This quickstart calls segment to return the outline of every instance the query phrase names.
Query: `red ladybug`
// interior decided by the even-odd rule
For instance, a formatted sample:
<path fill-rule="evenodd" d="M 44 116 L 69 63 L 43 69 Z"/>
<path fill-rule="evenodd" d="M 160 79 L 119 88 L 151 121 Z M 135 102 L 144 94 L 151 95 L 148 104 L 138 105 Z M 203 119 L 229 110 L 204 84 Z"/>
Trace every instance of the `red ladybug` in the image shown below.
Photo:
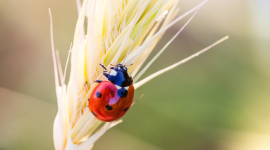
<path fill-rule="evenodd" d="M 110 81 L 104 81 L 98 80 L 94 81 L 99 83 L 95 88 L 92 93 L 89 99 L 88 98 L 88 103 L 89 109 L 94 116 L 101 121 L 110 122 L 114 121 L 120 118 L 127 112 L 131 105 L 133 100 L 134 94 L 133 80 L 130 74 L 125 66 L 126 65 L 118 64 L 117 67 L 111 67 L 112 70 L 111 70 L 108 75 L 106 72 L 107 70 L 105 66 L 101 65 L 105 70 L 103 73 L 108 79 Z"/>

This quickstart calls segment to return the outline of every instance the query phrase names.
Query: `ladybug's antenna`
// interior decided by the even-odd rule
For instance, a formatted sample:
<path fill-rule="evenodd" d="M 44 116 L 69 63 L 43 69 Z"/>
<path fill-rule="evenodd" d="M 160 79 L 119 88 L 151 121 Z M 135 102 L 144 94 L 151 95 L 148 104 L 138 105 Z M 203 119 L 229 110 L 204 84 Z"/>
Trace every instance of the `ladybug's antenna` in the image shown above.
<path fill-rule="evenodd" d="M 130 66 L 134 64 L 129 64 L 131 65 L 123 65 L 126 66 Z"/>
<path fill-rule="evenodd" d="M 147 19 L 151 11 L 154 4 L 152 4 L 152 5 L 149 12 L 144 20 L 142 25 L 141 26 L 139 31 L 133 43 L 125 57 L 121 64 L 125 64 L 123 63 L 127 60 L 126 59 L 134 45 L 137 40 L 138 36 L 139 35 L 141 31 L 143 26 L 144 26 Z"/>
<path fill-rule="evenodd" d="M 112 66 L 116 66 L 118 65 L 109 64 Z"/>

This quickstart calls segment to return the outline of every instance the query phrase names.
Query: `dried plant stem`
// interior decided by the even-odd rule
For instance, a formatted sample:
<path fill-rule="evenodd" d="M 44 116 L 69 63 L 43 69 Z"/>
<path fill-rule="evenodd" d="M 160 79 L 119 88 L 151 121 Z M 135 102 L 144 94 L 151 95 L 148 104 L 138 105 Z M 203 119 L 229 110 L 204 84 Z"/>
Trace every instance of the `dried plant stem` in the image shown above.
<path fill-rule="evenodd" d="M 200 51 L 182 60 L 177 63 L 174 64 L 159 71 L 158 71 L 155 73 L 136 83 L 134 86 L 135 89 L 139 88 L 139 87 L 147 82 L 161 74 L 166 72 L 186 62 L 194 58 L 207 51 L 213 47 L 229 38 L 229 36 L 225 36 L 225 37 L 221 39 L 207 47 Z"/>
<path fill-rule="evenodd" d="M 143 74 L 150 66 L 164 51 L 172 42 L 183 30 L 190 22 L 194 17 L 200 9 L 201 7 L 198 8 L 198 9 L 191 17 L 184 25 L 174 36 L 174 37 L 170 39 L 170 40 L 155 56 L 142 70 L 134 79 L 134 82 L 138 81 L 138 80 Z"/>

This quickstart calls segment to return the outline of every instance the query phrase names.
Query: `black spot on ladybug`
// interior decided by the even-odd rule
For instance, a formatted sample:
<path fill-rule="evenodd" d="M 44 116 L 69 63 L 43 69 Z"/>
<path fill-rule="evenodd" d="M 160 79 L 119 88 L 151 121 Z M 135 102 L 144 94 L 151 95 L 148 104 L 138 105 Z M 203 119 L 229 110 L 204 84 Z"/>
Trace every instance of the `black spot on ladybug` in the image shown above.
<path fill-rule="evenodd" d="M 88 102 L 89 100 L 91 98 L 88 98 Z"/>
<path fill-rule="evenodd" d="M 127 107 L 123 110 L 126 111 L 130 108 L 128 107 Z"/>
<path fill-rule="evenodd" d="M 97 114 L 96 114 L 92 111 L 91 111 L 94 116 L 97 116 Z"/>
<path fill-rule="evenodd" d="M 99 98 L 103 95 L 99 92 L 96 92 L 97 99 L 98 98 Z"/>
<path fill-rule="evenodd" d="M 109 110 L 112 110 L 114 108 L 112 106 L 108 105 L 104 106 Z"/>
<path fill-rule="evenodd" d="M 118 90 L 118 95 L 122 98 L 126 97 L 128 95 L 128 91 L 124 88 L 122 88 Z"/>

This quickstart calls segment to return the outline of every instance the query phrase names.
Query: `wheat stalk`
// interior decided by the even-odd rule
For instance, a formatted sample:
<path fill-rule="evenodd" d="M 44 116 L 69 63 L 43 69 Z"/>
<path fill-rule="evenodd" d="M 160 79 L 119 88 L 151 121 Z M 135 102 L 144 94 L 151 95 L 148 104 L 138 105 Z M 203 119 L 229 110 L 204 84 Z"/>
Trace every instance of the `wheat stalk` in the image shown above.
<path fill-rule="evenodd" d="M 105 133 L 110 128 L 123 121 L 121 120 L 108 123 L 103 123 L 95 118 L 89 111 L 86 103 L 96 85 L 95 80 L 102 78 L 102 71 L 99 63 L 103 64 L 107 67 L 111 64 L 116 64 L 125 61 L 125 64 L 134 64 L 129 68 L 129 72 L 133 75 L 135 88 L 139 87 L 155 77 L 187 61 L 226 39 L 226 37 L 203 50 L 186 59 L 155 73 L 140 81 L 138 81 L 141 76 L 147 69 L 186 26 L 198 11 L 207 1 L 206 0 L 174 20 L 174 18 L 179 9 L 177 8 L 178 0 L 116 0 L 112 1 L 108 0 L 84 0 L 81 5 L 80 0 L 76 0 L 79 15 L 75 30 L 73 43 L 72 43 L 65 68 L 63 73 L 61 67 L 58 53 L 54 51 L 53 35 L 51 11 L 49 9 L 51 20 L 51 28 L 52 50 L 54 66 L 55 80 L 58 110 L 54 123 L 54 144 L 56 150 L 88 150 L 92 148 L 95 141 Z M 138 72 L 145 61 L 166 30 L 176 23 L 180 20 L 193 12 L 195 12 L 189 20 L 146 66 L 145 68 Z M 70 78 L 66 86 L 65 81 L 67 66 L 71 54 L 71 67 Z M 84 25 L 86 21 L 87 25 L 86 30 Z"/>

